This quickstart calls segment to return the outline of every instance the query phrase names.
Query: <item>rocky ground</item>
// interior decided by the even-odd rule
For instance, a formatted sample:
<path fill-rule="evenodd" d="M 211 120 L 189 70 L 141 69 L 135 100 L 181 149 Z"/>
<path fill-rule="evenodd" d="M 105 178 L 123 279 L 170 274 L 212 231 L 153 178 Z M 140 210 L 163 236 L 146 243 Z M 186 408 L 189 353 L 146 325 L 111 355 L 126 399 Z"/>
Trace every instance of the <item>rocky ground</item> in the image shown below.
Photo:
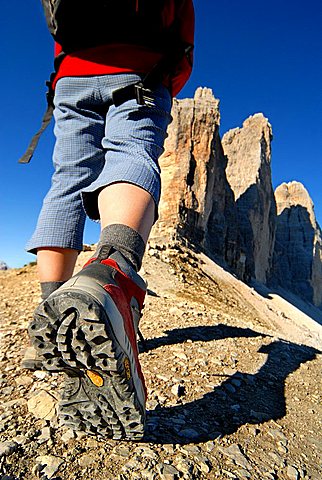
<path fill-rule="evenodd" d="M 146 439 L 139 443 L 119 442 L 92 437 L 60 427 L 55 416 L 55 406 L 63 379 L 63 374 L 49 375 L 44 371 L 29 372 L 19 367 L 23 352 L 28 344 L 27 325 L 39 300 L 35 266 L 0 272 L 0 332 L 1 336 L 0 411 L 0 480 L 54 479 L 58 480 L 159 479 L 239 479 L 318 480 L 322 479 L 321 336 L 321 327 L 293 304 L 264 289 L 248 287 L 204 257 L 183 249 L 161 251 L 151 247 L 146 256 L 143 273 L 149 288 L 141 329 L 146 339 L 146 349 L 140 355 L 149 393 Z M 82 253 L 81 264 L 91 252 Z M 316 319 L 320 312 L 314 311 L 313 315 Z"/>

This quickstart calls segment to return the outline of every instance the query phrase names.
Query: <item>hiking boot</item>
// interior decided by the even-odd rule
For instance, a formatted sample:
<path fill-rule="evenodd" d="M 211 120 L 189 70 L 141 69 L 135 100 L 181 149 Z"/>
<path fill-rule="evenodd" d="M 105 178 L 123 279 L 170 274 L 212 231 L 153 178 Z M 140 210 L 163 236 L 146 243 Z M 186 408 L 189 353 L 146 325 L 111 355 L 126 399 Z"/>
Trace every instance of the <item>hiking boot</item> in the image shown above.
<path fill-rule="evenodd" d="M 116 439 L 140 440 L 143 436 L 145 419 L 146 388 L 138 357 L 137 336 L 138 325 L 146 290 L 145 282 L 126 261 L 120 253 L 116 252 L 106 260 L 91 259 L 82 270 L 52 294 L 37 308 L 29 329 L 31 341 L 42 358 L 43 368 L 50 371 L 64 371 L 67 375 L 65 388 L 58 409 L 58 415 L 61 423 L 73 429 Z"/>

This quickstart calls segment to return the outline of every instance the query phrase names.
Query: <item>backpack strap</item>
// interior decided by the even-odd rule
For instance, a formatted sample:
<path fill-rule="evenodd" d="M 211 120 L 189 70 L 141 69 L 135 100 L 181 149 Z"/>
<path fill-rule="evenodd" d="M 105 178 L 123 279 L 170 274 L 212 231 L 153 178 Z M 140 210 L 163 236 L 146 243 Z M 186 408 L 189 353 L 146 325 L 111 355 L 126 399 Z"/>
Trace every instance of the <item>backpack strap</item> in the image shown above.
<path fill-rule="evenodd" d="M 53 100 L 53 93 L 51 87 L 51 82 L 47 82 L 48 89 L 47 96 L 47 108 L 45 113 L 43 116 L 41 126 L 37 133 L 33 136 L 31 141 L 24 155 L 20 158 L 18 163 L 23 163 L 21 164 L 29 163 L 31 159 L 38 144 L 41 135 L 46 129 L 50 123 L 52 118 L 54 109 Z"/>
<path fill-rule="evenodd" d="M 36 149 L 41 135 L 46 129 L 50 123 L 53 116 L 54 106 L 54 90 L 52 85 L 58 70 L 59 66 L 66 55 L 63 52 L 57 56 L 54 63 L 55 70 L 50 76 L 50 80 L 46 81 L 47 91 L 46 95 L 47 103 L 47 108 L 43 116 L 41 126 L 37 132 L 32 138 L 28 147 L 26 151 L 19 160 L 18 163 L 24 164 L 29 163 Z"/>

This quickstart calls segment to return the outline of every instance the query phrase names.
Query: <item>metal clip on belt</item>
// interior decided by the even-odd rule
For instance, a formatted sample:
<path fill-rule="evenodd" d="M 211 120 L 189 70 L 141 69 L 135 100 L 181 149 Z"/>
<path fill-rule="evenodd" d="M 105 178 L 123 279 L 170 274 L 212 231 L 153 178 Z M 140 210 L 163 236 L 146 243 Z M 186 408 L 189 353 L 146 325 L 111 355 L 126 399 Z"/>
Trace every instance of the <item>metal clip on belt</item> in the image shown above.
<path fill-rule="evenodd" d="M 132 84 L 112 92 L 112 96 L 113 102 L 115 106 L 119 106 L 128 100 L 135 99 L 139 105 L 143 105 L 150 106 L 154 105 L 154 98 L 153 93 L 150 89 L 144 88 L 142 82 Z"/>

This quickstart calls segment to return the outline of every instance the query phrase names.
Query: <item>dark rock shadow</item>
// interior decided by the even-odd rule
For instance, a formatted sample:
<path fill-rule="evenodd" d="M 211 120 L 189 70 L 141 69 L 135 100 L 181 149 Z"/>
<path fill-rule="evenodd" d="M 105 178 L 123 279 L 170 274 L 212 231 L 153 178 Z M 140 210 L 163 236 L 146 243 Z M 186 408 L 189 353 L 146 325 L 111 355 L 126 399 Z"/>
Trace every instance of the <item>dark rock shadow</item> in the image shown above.
<path fill-rule="evenodd" d="M 313 227 L 310 215 L 307 209 L 299 204 L 285 209 L 277 216 L 277 223 L 274 254 L 273 259 L 272 274 L 267 283 L 270 288 L 290 303 L 321 324 L 322 312 L 319 307 L 314 306 L 314 291 L 312 285 L 313 269 L 322 272 L 322 267 L 320 258 L 320 245 L 315 243 L 315 231 Z M 317 314 L 320 310 L 321 314 Z"/>
<path fill-rule="evenodd" d="M 314 359 L 319 352 L 314 348 L 287 342 L 280 340 L 276 340 L 260 348 L 259 353 L 267 354 L 266 363 L 254 374 L 249 374 L 238 372 L 227 379 L 212 392 L 207 393 L 200 398 L 189 403 L 167 407 L 161 406 L 148 413 L 146 441 L 162 444 L 185 444 L 203 442 L 234 433 L 244 424 L 260 424 L 270 420 L 277 420 L 282 418 L 286 415 L 285 382 L 288 376 L 303 364 Z"/>

